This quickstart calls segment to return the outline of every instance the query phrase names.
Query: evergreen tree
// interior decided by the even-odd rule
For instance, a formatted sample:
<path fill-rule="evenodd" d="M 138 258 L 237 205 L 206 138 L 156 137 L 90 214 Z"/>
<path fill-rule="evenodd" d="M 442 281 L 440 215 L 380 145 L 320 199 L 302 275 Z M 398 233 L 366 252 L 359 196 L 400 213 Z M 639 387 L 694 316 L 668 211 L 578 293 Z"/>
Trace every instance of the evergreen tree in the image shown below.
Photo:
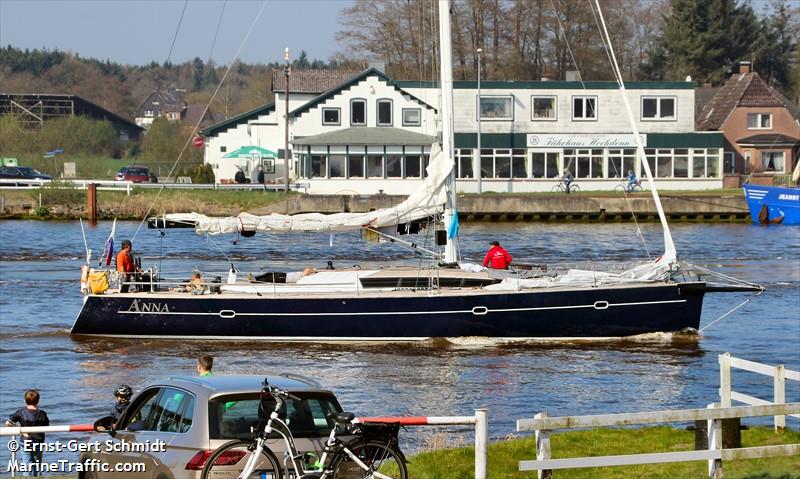
<path fill-rule="evenodd" d="M 790 12 L 784 0 L 773 5 L 773 13 L 761 19 L 759 37 L 755 43 L 753 51 L 754 66 L 756 71 L 760 73 L 769 84 L 781 89 L 789 89 L 792 83 L 792 67 L 797 48 L 796 38 Z"/>
<path fill-rule="evenodd" d="M 202 88 L 205 74 L 205 70 L 203 60 L 196 56 L 192 61 L 192 82 L 194 90 L 198 90 Z"/>

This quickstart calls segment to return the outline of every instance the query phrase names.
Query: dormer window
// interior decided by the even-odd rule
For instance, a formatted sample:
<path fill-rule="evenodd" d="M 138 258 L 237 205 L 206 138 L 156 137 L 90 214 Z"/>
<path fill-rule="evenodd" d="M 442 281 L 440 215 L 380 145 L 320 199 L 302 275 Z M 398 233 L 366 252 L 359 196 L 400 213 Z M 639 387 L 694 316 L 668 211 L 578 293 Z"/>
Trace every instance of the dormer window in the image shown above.
<path fill-rule="evenodd" d="M 747 129 L 772 129 L 771 121 L 772 115 L 769 113 L 747 113 Z"/>

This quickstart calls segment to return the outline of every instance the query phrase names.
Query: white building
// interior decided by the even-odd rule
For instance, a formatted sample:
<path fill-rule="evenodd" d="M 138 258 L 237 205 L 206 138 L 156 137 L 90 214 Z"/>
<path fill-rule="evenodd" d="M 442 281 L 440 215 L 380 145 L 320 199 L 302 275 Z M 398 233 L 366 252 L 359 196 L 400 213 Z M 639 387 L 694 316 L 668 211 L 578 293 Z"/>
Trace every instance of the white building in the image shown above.
<path fill-rule="evenodd" d="M 630 170 L 642 176 L 635 158 L 635 146 L 619 91 L 614 82 L 546 81 L 516 82 L 483 81 L 479 106 L 476 82 L 467 81 L 454 84 L 455 142 L 459 192 L 477 192 L 478 186 L 475 171 L 482 170 L 481 189 L 485 192 L 526 192 L 551 190 L 565 169 L 571 170 L 582 190 L 612 190 Z M 439 93 L 437 84 L 392 80 L 376 69 L 370 69 L 354 75 L 321 93 L 290 91 L 290 140 L 293 150 L 290 174 L 293 179 L 307 184 L 310 194 L 371 193 L 406 194 L 420 183 L 430 144 L 437 138 Z M 723 137 L 719 132 L 694 132 L 694 85 L 690 82 L 632 82 L 625 85 L 645 145 L 649 163 L 660 188 L 688 190 L 722 188 L 721 161 Z M 221 156 L 242 146 L 255 145 L 278 151 L 277 145 L 283 145 L 283 114 L 276 114 L 274 104 L 283 112 L 283 93 L 276 93 L 276 102 L 207 128 L 206 162 L 213 163 L 219 181 L 234 176 Z M 481 114 L 481 158 L 479 164 L 477 150 L 478 110 Z M 278 161 L 275 176 L 283 177 L 282 162 Z"/>

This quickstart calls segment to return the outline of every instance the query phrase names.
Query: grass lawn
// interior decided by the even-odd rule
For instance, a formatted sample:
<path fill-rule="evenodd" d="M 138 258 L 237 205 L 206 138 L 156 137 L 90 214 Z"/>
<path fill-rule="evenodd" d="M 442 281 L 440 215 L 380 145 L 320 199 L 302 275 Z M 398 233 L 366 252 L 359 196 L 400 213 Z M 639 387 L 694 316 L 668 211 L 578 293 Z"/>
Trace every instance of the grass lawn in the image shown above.
<path fill-rule="evenodd" d="M 690 451 L 694 449 L 694 432 L 668 427 L 635 429 L 602 429 L 551 433 L 552 458 L 559 458 L 665 452 Z M 587 479 L 602 478 L 606 479 L 639 478 L 654 479 L 699 478 L 707 477 L 707 463 L 703 461 L 684 463 L 591 468 L 554 471 L 554 477 L 568 479 Z M 409 471 L 412 479 L 458 479 L 474 477 L 474 449 L 470 447 L 424 452 L 410 458 Z M 489 449 L 488 478 L 495 479 L 536 477 L 536 472 L 518 472 L 518 463 L 522 460 L 536 460 L 534 439 L 530 438 L 491 443 Z M 800 457 L 777 457 L 776 458 L 733 461 L 722 463 L 725 479 L 800 479 Z M 771 428 L 755 427 L 741 431 L 742 447 L 800 443 L 800 432 L 790 430 L 776 435 Z"/>

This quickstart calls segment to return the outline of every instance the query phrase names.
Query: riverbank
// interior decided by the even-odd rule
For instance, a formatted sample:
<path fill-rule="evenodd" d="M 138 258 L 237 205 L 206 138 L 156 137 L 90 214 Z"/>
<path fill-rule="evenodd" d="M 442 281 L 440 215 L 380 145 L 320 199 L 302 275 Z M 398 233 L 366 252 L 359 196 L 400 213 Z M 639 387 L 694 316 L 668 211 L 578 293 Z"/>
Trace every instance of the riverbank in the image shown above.
<path fill-rule="evenodd" d="M 661 452 L 690 451 L 694 449 L 694 431 L 664 427 L 634 429 L 599 429 L 564 432 L 554 431 L 551 436 L 552 458 L 639 454 Z M 635 477 L 642 479 L 667 479 L 707 476 L 707 465 L 705 461 L 695 462 L 633 466 L 560 470 L 555 473 L 555 477 L 567 479 L 592 479 L 599 477 L 610 479 L 624 479 Z M 474 447 L 464 447 L 423 452 L 410 458 L 409 476 L 418 479 L 457 479 L 474 476 Z M 495 442 L 489 445 L 487 478 L 528 478 L 536 472 L 518 472 L 519 461 L 536 459 L 535 440 L 531 437 Z M 772 479 L 800 479 L 800 456 L 730 461 L 723 462 L 725 478 Z M 750 447 L 796 443 L 800 442 L 800 432 L 791 430 L 778 433 L 767 427 L 754 427 L 741 431 L 742 447 Z"/>
<path fill-rule="evenodd" d="M 181 212 L 194 212 L 215 216 L 236 215 L 244 211 L 259 215 L 274 213 L 289 214 L 316 212 L 329 214 L 343 212 L 366 212 L 400 203 L 405 197 L 379 194 L 366 196 L 334 195 L 308 195 L 277 192 L 214 190 L 162 190 L 136 189 L 130 194 L 114 191 L 98 191 L 98 212 L 101 219 L 122 219 L 139 220 L 148 215 Z M 588 192 L 570 194 L 554 193 L 460 195 L 458 201 L 459 215 L 462 219 L 480 221 L 633 221 L 657 221 L 656 205 L 648 192 L 625 195 L 612 192 Z M 69 188 L 43 187 L 38 189 L 19 191 L 5 190 L 0 193 L 0 218 L 75 219 L 86 216 L 86 191 Z M 750 222 L 750 217 L 741 189 L 728 189 L 703 192 L 665 192 L 660 195 L 666 215 L 673 221 L 703 221 Z"/>

